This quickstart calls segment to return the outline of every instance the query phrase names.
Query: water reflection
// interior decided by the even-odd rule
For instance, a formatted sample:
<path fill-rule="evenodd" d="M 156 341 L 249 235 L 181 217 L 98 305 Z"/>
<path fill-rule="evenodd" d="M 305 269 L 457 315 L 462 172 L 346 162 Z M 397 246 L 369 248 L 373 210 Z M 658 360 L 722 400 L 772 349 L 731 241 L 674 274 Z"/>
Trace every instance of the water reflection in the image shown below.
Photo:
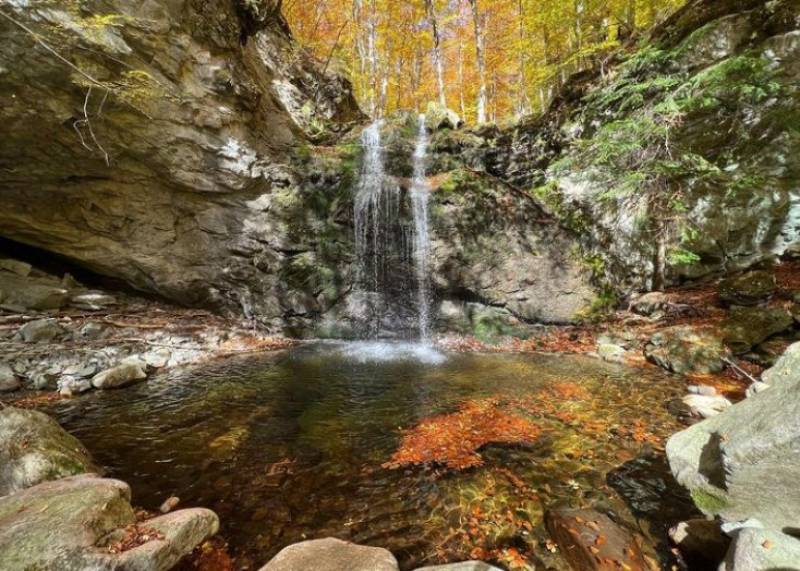
<path fill-rule="evenodd" d="M 560 557 L 544 549 L 543 509 L 557 502 L 613 510 L 633 528 L 640 528 L 657 544 L 664 529 L 651 497 L 631 512 L 628 499 L 608 485 L 607 474 L 617 490 L 637 490 L 625 481 L 626 474 L 664 486 L 672 485 L 662 462 L 644 463 L 634 472 L 618 469 L 644 453 L 659 456 L 658 442 L 678 428 L 664 404 L 681 393 L 675 379 L 651 370 L 644 372 L 581 357 L 514 355 L 445 355 L 419 345 L 341 344 L 329 343 L 265 357 L 226 361 L 204 370 L 158 378 L 122 391 L 95 394 L 59 404 L 55 412 L 62 423 L 80 438 L 111 474 L 131 483 L 135 503 L 153 509 L 172 494 L 181 497 L 183 506 L 200 505 L 216 509 L 240 564 L 260 565 L 285 545 L 308 538 L 331 536 L 390 548 L 406 569 L 424 563 L 468 559 L 476 549 L 518 549 L 533 564 L 564 568 Z M 454 412 L 466 402 L 488 398 L 527 403 L 531 418 L 542 426 L 542 437 L 530 446 L 488 446 L 480 451 L 483 466 L 461 472 L 413 467 L 391 470 L 381 466 L 396 452 L 404 429 L 414 428 L 423 419 Z"/>

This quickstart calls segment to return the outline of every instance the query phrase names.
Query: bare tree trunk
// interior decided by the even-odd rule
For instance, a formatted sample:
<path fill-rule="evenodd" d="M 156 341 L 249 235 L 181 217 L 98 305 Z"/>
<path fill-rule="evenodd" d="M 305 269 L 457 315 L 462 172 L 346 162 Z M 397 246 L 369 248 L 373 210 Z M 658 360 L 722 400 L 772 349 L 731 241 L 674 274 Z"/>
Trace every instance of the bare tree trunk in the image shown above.
<path fill-rule="evenodd" d="M 527 92 L 527 83 L 525 63 L 525 52 L 524 48 L 526 35 L 524 16 L 524 0 L 518 0 L 519 37 L 518 54 L 518 89 L 517 112 L 517 117 L 520 118 L 530 112 L 530 103 Z"/>
<path fill-rule="evenodd" d="M 378 40 L 378 28 L 376 4 L 375 0 L 371 0 L 367 26 L 368 33 L 367 47 L 369 70 L 369 104 L 371 116 L 377 117 L 379 113 L 378 98 L 379 85 Z"/>
<path fill-rule="evenodd" d="M 464 72 L 463 49 L 462 39 L 459 36 L 458 53 L 457 51 L 458 65 L 459 97 L 460 111 L 461 117 L 464 118 L 466 113 L 466 109 L 464 83 Z"/>
<path fill-rule="evenodd" d="M 444 66 L 441 47 L 441 36 L 439 30 L 434 0 L 425 0 L 425 6 L 428 19 L 431 26 L 433 39 L 433 57 L 437 80 L 439 98 L 439 102 L 443 109 L 447 107 L 446 93 L 444 75 Z"/>
<path fill-rule="evenodd" d="M 633 34 L 636 28 L 636 0 L 628 0 L 625 17 L 628 30 L 629 34 Z"/>
<path fill-rule="evenodd" d="M 648 0 L 647 5 L 647 16 L 648 20 L 647 25 L 652 26 L 656 23 L 658 14 L 656 9 L 655 0 Z"/>
<path fill-rule="evenodd" d="M 358 89 L 362 97 L 368 96 L 367 73 L 367 52 L 364 38 L 362 31 L 364 26 L 363 17 L 363 9 L 362 0 L 353 0 L 352 11 L 352 15 L 355 47 L 358 58 L 359 71 L 358 76 Z"/>
<path fill-rule="evenodd" d="M 583 0 L 575 0 L 574 5 L 574 25 L 575 49 L 578 55 L 576 59 L 578 69 L 581 67 L 581 58 L 580 53 L 583 48 L 583 22 L 582 20 L 584 7 Z"/>
<path fill-rule="evenodd" d="M 413 66 L 412 67 L 412 89 L 414 96 L 415 107 L 419 112 L 421 109 L 421 103 L 419 97 L 419 91 L 421 86 L 422 76 L 422 69 L 423 65 L 422 60 L 422 55 L 418 46 L 415 50 Z"/>
<path fill-rule="evenodd" d="M 478 0 L 469 0 L 472 11 L 476 46 L 476 57 L 479 74 L 479 91 L 477 101 L 477 123 L 481 124 L 486 122 L 487 92 L 485 63 L 484 44 L 484 36 L 481 16 L 478 4 Z"/>

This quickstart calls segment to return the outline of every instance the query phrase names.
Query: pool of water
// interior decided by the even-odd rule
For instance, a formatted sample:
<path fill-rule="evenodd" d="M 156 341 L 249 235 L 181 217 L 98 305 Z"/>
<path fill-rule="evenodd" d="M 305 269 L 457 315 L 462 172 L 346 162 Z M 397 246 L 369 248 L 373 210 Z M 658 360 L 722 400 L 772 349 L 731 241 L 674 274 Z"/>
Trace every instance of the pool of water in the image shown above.
<path fill-rule="evenodd" d="M 200 370 L 152 378 L 148 382 L 120 391 L 99 392 L 57 405 L 53 411 L 63 426 L 80 438 L 109 474 L 131 484 L 135 504 L 154 510 L 170 495 L 181 497 L 181 506 L 206 506 L 220 514 L 223 533 L 240 568 L 257 568 L 284 546 L 305 539 L 331 536 L 391 549 L 404 568 L 481 556 L 512 567 L 526 561 L 537 568 L 566 569 L 558 553 L 550 553 L 542 521 L 545 508 L 555 505 L 592 506 L 614 514 L 626 526 L 641 533 L 664 560 L 664 525 L 682 518 L 691 507 L 668 476 L 660 447 L 666 437 L 680 428 L 665 406 L 682 392 L 679 380 L 652 369 L 634 369 L 583 357 L 535 355 L 447 354 L 411 345 L 333 344 L 311 345 L 269 356 L 223 361 Z M 464 469 L 445 461 L 423 464 L 394 462 L 414 428 L 427 421 L 434 456 L 443 444 L 438 439 L 487 429 L 485 414 L 482 426 L 470 426 L 469 410 L 489 410 L 489 421 L 505 415 L 537 427 L 536 439 L 484 445 L 477 452 L 477 465 Z"/>

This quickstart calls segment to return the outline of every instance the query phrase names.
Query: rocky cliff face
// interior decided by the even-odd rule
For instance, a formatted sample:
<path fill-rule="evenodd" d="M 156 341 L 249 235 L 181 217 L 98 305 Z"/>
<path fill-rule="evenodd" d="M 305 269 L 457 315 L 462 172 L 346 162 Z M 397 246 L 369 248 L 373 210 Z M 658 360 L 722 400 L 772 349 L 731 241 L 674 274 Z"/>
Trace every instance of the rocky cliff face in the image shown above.
<path fill-rule="evenodd" d="M 269 328 L 295 334 L 347 332 L 330 326 L 314 329 L 314 323 L 349 319 L 347 296 L 352 289 L 353 236 L 352 195 L 360 152 L 354 133 L 341 139 L 354 124 L 365 122 L 344 79 L 326 74 L 294 45 L 279 11 L 280 3 L 225 0 L 132 3 L 125 0 L 74 0 L 58 3 L 41 0 L 7 4 L 0 19 L 0 34 L 7 48 L 0 57 L 0 85 L 6 104 L 0 111 L 8 132 L 0 149 L 0 183 L 3 189 L 0 236 L 55 253 L 97 273 L 121 278 L 135 287 L 190 305 L 207 305 L 255 318 Z M 527 198 L 511 199 L 501 182 L 461 180 L 469 173 L 434 167 L 432 174 L 447 173 L 449 192 L 437 194 L 434 216 L 436 285 L 442 296 L 452 301 L 444 321 L 470 330 L 476 308 L 505 324 L 519 320 L 569 321 L 590 302 L 593 295 L 554 224 L 541 232 L 530 228 L 543 213 Z M 405 185 L 414 135 L 399 129 L 395 147 L 387 150 L 400 186 Z"/>
<path fill-rule="evenodd" d="M 344 79 L 326 73 L 292 42 L 277 1 L 201 0 L 131 2 L 127 0 L 29 0 L 8 2 L 0 15 L 0 88 L 5 136 L 0 148 L 0 237 L 44 249 L 100 274 L 119 277 L 135 287 L 190 305 L 203 305 L 253 317 L 271 329 L 297 334 L 335 332 L 330 323 L 349 319 L 348 297 L 353 288 L 353 190 L 360 153 L 355 126 L 365 122 Z M 452 129 L 446 120 L 431 141 L 433 281 L 440 306 L 440 323 L 447 328 L 509 332 L 528 321 L 567 322 L 614 302 L 614 295 L 746 266 L 794 250 L 800 239 L 798 93 L 800 30 L 796 0 L 725 2 L 692 1 L 645 44 L 572 79 L 547 114 L 508 128 Z M 414 133 L 399 122 L 387 147 L 390 173 L 401 188 L 407 188 Z"/>
<path fill-rule="evenodd" d="M 136 287 L 188 304 L 202 304 L 260 316 L 265 323 L 278 326 L 286 316 L 315 310 L 316 300 L 298 299 L 282 276 L 292 268 L 294 254 L 320 245 L 313 226 L 334 216 L 329 203 L 314 202 L 318 195 L 302 185 L 295 158 L 302 145 L 335 137 L 363 118 L 344 79 L 322 73 L 315 63 L 294 46 L 276 2 L 204 0 L 130 2 L 126 0 L 33 0 L 5 3 L 0 20 L 0 91 L 4 103 L 0 115 L 5 127 L 0 152 L 0 236 L 52 252 L 100 274 L 119 277 Z M 337 173 L 327 187 L 335 187 L 342 174 Z"/>
<path fill-rule="evenodd" d="M 507 130 L 489 126 L 466 135 L 443 135 L 436 147 L 533 195 L 581 241 L 585 257 L 595 259 L 597 268 L 613 288 L 625 291 L 655 289 L 666 283 L 744 267 L 795 250 L 800 240 L 800 149 L 799 116 L 800 6 L 794 0 L 718 2 L 694 0 L 663 25 L 641 49 L 629 49 L 616 58 L 574 77 L 544 117 L 531 118 Z"/>

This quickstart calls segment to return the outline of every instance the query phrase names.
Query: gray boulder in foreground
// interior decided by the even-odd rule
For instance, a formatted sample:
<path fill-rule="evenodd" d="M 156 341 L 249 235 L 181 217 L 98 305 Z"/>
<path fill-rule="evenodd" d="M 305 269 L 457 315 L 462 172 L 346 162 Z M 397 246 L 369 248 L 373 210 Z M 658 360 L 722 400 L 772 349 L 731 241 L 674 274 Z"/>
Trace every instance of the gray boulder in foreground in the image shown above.
<path fill-rule="evenodd" d="M 735 532 L 733 543 L 718 571 L 800 571 L 800 540 L 777 531 L 748 527 Z"/>
<path fill-rule="evenodd" d="M 708 515 L 717 515 L 727 521 L 739 521 L 754 517 L 768 528 L 779 530 L 800 527 L 800 430 L 800 368 L 795 367 L 790 374 L 785 374 L 768 390 L 758 393 L 717 415 L 674 435 L 667 443 L 666 451 L 672 471 L 679 483 L 688 488 L 697 506 Z M 795 359 L 799 348 L 795 344 L 774 368 L 779 371 L 790 371 L 786 361 Z"/>
<path fill-rule="evenodd" d="M 182 510 L 138 524 L 141 533 L 153 535 L 151 540 L 121 553 L 114 553 L 112 548 L 126 533 L 125 528 L 136 522 L 129 487 L 123 482 L 85 474 L 45 483 L 0 499 L 0 569 L 34 569 L 38 571 L 115 571 L 119 570 L 142 571 L 165 571 L 173 567 L 202 541 L 216 533 L 219 523 L 215 513 L 204 509 Z"/>
<path fill-rule="evenodd" d="M 79 441 L 64 431 L 52 418 L 41 412 L 8 407 L 0 410 L 0 496 L 4 496 L 35 485 L 47 480 L 98 470 L 93 464 L 87 451 Z M 1 564 L 0 569 L 6 569 Z"/>
<path fill-rule="evenodd" d="M 306 541 L 289 546 L 280 551 L 271 561 L 261 568 L 261 571 L 299 571 L 304 570 L 325 571 L 398 571 L 398 564 L 394 556 L 387 550 L 381 548 L 362 546 L 332 538 Z"/>

